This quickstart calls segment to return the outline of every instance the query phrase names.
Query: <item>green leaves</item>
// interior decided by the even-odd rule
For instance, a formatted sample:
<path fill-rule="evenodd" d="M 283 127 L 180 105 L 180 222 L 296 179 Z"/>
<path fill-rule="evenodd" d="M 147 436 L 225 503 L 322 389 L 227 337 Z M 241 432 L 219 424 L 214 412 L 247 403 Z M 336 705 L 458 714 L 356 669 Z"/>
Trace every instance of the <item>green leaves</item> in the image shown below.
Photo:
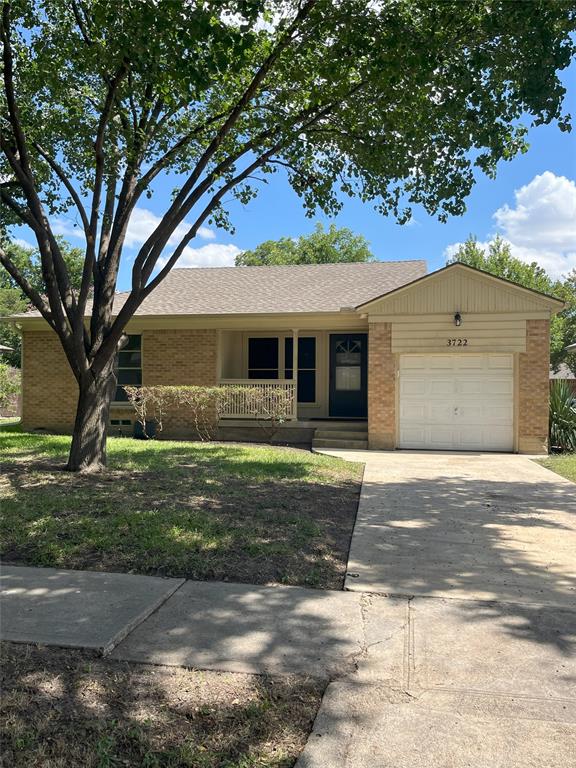
<path fill-rule="evenodd" d="M 243 252 L 236 257 L 236 265 L 241 266 L 295 264 L 312 264 L 373 261 L 376 257 L 370 252 L 369 244 L 362 235 L 357 235 L 347 228 L 338 228 L 332 224 L 326 232 L 321 223 L 317 223 L 314 232 L 307 236 L 301 236 L 297 239 L 285 237 L 275 241 L 270 240 L 262 243 L 253 250 Z"/>
<path fill-rule="evenodd" d="M 568 382 L 564 380 L 556 380 L 552 382 L 550 397 L 550 445 L 552 449 L 570 452 L 576 451 L 576 415 L 575 394 Z"/>

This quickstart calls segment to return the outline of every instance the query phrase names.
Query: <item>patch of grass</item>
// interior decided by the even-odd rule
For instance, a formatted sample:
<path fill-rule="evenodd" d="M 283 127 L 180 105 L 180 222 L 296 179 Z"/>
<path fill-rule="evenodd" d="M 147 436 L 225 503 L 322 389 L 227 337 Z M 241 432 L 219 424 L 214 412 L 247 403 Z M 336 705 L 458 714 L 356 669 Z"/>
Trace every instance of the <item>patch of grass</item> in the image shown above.
<path fill-rule="evenodd" d="M 19 564 L 125 571 L 203 579 L 223 579 L 257 583 L 287 583 L 329 588 L 341 588 L 357 505 L 362 466 L 297 449 L 238 444 L 149 441 L 109 438 L 109 471 L 97 476 L 81 476 L 63 472 L 70 437 L 23 433 L 17 425 L 0 426 L 0 497 L 3 515 L 0 529 L 4 559 Z"/>
<path fill-rule="evenodd" d="M 564 454 L 560 455 L 554 455 L 539 461 L 541 465 L 576 483 L 576 454 Z"/>
<path fill-rule="evenodd" d="M 0 714 L 4 765 L 16 768 L 116 768 L 120 766 L 138 768 L 288 768 L 293 765 L 305 742 L 320 702 L 323 685 L 317 681 L 285 677 L 278 679 L 257 676 L 157 667 L 98 659 L 83 651 L 7 644 L 2 645 L 2 699 Z"/>

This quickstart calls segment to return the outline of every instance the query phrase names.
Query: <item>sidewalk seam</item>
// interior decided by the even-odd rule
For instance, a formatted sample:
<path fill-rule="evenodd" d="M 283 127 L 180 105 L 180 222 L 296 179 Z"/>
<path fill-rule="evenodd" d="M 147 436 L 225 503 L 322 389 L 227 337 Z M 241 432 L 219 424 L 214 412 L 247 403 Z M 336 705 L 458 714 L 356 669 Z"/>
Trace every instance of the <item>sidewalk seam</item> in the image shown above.
<path fill-rule="evenodd" d="M 119 631 L 101 650 L 101 656 L 106 657 L 130 634 L 160 608 L 181 588 L 187 579 L 179 579 L 173 586 L 173 588 L 165 593 L 159 598 L 144 609 L 141 613 L 119 630 Z"/>

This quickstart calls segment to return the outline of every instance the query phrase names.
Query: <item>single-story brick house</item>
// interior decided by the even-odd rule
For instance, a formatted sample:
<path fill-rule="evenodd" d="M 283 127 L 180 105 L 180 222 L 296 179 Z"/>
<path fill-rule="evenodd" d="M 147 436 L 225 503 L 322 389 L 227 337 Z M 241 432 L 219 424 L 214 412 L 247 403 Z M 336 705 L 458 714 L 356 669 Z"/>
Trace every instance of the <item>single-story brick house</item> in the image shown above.
<path fill-rule="evenodd" d="M 551 316 L 563 307 L 560 301 L 457 263 L 427 275 L 423 260 L 325 265 L 175 269 L 148 298 L 128 325 L 129 343 L 119 358 L 119 384 L 172 385 L 212 385 L 228 382 L 245 385 L 288 387 L 294 396 L 293 418 L 284 425 L 286 443 L 316 439 L 316 445 L 349 444 L 376 449 L 432 449 L 540 452 L 547 451 L 549 379 L 549 326 Z M 39 316 L 28 315 L 20 319 L 23 337 L 23 427 L 67 432 L 72 427 L 76 402 L 76 385 L 58 341 Z M 252 425 L 240 404 L 221 422 L 221 437 L 245 439 Z M 111 431 L 129 433 L 134 418 L 120 386 L 111 410 Z M 190 436 L 190 426 L 175 417 L 165 424 L 164 436 Z M 126 295 L 117 294 L 117 309 Z"/>

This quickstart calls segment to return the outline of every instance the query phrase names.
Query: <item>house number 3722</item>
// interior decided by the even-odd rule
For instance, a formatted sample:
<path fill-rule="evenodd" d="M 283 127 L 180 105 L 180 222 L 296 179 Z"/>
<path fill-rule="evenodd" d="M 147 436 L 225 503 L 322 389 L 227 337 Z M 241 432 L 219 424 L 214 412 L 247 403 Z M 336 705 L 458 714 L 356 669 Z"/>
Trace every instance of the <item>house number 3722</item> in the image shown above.
<path fill-rule="evenodd" d="M 447 340 L 447 346 L 454 347 L 458 347 L 467 346 L 468 344 L 468 339 L 466 338 L 450 338 L 448 339 Z"/>

